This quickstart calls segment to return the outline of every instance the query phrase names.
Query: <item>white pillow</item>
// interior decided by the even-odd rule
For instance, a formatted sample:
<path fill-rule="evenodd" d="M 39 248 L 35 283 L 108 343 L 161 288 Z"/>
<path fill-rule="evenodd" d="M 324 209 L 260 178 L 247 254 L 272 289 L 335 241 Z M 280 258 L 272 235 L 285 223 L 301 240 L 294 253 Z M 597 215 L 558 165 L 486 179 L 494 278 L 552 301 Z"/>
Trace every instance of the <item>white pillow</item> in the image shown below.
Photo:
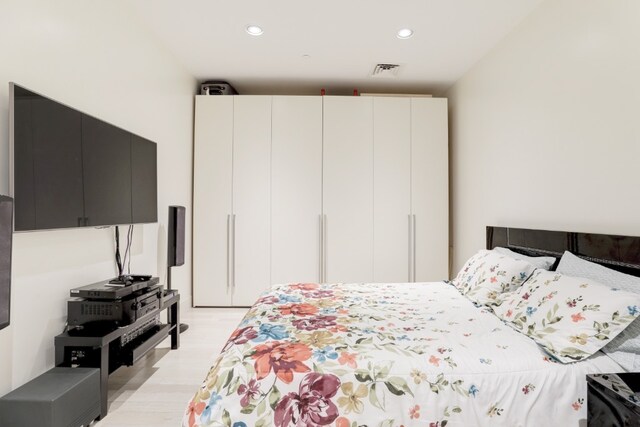
<path fill-rule="evenodd" d="M 494 308 L 494 313 L 508 324 L 534 340 L 557 359 L 565 363 L 584 359 L 595 353 L 618 335 L 640 315 L 640 294 L 614 290 L 593 280 L 568 276 L 553 272 L 537 269 L 527 281 L 519 289 L 509 294 L 504 294 L 499 306 Z"/>
<path fill-rule="evenodd" d="M 493 250 L 501 254 L 507 255 L 517 260 L 523 260 L 528 262 L 537 268 L 548 270 L 552 267 L 556 260 L 556 257 L 549 257 L 543 256 L 537 257 L 533 257 L 521 254 L 513 251 L 507 248 L 501 247 L 497 247 Z"/>
<path fill-rule="evenodd" d="M 500 254 L 495 251 L 481 250 L 468 261 L 453 282 L 456 287 L 471 300 L 479 304 L 489 305 L 495 302 L 499 295 L 505 292 L 511 292 L 518 288 L 534 271 L 535 267 L 526 261 L 522 260 L 517 260 L 507 255 Z"/>
<path fill-rule="evenodd" d="M 586 260 L 566 251 L 563 255 L 556 271 L 563 274 L 595 280 L 614 289 L 619 289 L 630 292 L 640 293 L 640 278 L 616 271 Z M 640 318 L 630 324 L 627 328 L 601 350 L 628 371 L 635 372 L 640 371 Z"/>

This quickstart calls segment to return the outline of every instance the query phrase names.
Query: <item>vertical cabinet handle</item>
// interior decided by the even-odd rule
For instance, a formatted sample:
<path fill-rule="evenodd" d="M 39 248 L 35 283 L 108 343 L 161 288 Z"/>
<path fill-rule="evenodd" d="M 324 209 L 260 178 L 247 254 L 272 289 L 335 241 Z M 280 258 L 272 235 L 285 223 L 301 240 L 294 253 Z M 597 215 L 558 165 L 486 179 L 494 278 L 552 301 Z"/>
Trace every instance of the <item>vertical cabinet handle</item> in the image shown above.
<path fill-rule="evenodd" d="M 318 220 L 319 218 L 319 234 L 318 238 L 319 246 L 319 256 L 318 273 L 318 277 L 319 283 L 323 283 L 323 267 L 324 263 L 323 234 L 323 227 L 324 223 L 322 214 L 320 214 Z"/>
<path fill-rule="evenodd" d="M 232 258 L 231 251 L 231 216 L 229 213 L 227 216 L 227 256 L 226 287 L 227 293 L 229 293 L 230 281 L 231 267 L 230 268 Z"/>
<path fill-rule="evenodd" d="M 322 278 L 324 284 L 327 280 L 327 218 L 326 214 L 323 214 L 323 234 L 322 239 L 323 255 Z"/>
<path fill-rule="evenodd" d="M 412 242 L 413 238 L 413 230 L 412 232 L 413 224 L 413 215 L 409 214 L 408 217 L 408 253 L 407 251 L 408 257 L 408 283 L 413 281 L 412 276 L 413 266 L 412 268 L 413 258 L 413 246 Z"/>
<path fill-rule="evenodd" d="M 411 216 L 413 217 L 412 226 L 412 235 L 413 233 L 412 240 L 412 281 L 415 282 L 416 280 L 416 215 L 414 214 Z"/>
<path fill-rule="evenodd" d="M 231 273 L 232 280 L 231 281 L 232 291 L 235 292 L 236 285 L 235 268 L 235 257 L 236 235 L 236 229 L 235 225 L 236 221 L 236 215 L 233 213 L 231 218 L 232 224 L 232 248 L 231 252 L 232 256 Z"/>

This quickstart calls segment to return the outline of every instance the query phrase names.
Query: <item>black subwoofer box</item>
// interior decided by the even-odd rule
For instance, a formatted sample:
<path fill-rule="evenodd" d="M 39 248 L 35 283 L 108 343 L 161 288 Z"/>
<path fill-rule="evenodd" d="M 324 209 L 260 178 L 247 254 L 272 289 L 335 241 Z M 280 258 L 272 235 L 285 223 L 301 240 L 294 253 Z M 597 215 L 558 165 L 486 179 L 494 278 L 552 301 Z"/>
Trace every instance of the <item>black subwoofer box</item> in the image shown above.
<path fill-rule="evenodd" d="M 92 368 L 66 368 L 58 367 L 50 370 L 10 393 L 0 399 L 0 426 L 23 427 L 35 426 L 42 427 L 78 427 L 82 425 L 86 426 L 100 415 L 100 370 Z"/>

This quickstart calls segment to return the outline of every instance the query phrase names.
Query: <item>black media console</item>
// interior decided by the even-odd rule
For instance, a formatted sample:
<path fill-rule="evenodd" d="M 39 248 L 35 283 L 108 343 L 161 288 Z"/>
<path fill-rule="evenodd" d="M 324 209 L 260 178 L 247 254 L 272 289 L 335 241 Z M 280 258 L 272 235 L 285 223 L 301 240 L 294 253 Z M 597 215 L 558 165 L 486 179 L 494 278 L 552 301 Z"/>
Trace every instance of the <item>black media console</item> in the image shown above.
<path fill-rule="evenodd" d="M 101 405 L 100 418 L 104 418 L 108 411 L 108 375 L 123 365 L 130 366 L 141 358 L 148 352 L 169 336 L 171 337 L 171 349 L 179 349 L 179 306 L 180 296 L 177 290 L 161 290 L 159 307 L 138 317 L 131 323 L 123 326 L 104 324 L 100 327 L 82 328 L 71 329 L 55 337 L 55 366 L 60 367 L 88 367 L 100 369 L 100 397 Z M 159 314 L 167 308 L 167 324 L 159 322 Z"/>

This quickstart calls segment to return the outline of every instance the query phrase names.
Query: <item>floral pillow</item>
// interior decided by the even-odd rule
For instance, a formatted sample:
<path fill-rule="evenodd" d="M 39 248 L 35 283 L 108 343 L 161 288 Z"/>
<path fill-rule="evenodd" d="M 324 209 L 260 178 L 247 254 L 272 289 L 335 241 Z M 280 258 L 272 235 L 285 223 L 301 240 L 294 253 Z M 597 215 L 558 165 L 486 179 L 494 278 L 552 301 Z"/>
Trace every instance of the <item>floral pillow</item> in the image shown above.
<path fill-rule="evenodd" d="M 470 286 L 471 281 L 481 266 L 483 260 L 489 252 L 488 250 L 481 250 L 470 258 L 469 258 L 463 267 L 458 273 L 457 275 L 450 283 L 455 287 L 463 294 L 467 292 Z"/>
<path fill-rule="evenodd" d="M 583 259 L 567 251 L 562 257 L 556 271 L 563 274 L 591 279 L 613 288 L 635 293 L 640 293 L 640 277 L 631 276 Z M 640 371 L 640 319 L 637 319 L 601 350 L 628 371 L 635 372 Z"/>
<path fill-rule="evenodd" d="M 469 260 L 454 280 L 453 285 L 469 298 L 479 304 L 494 304 L 500 294 L 516 290 L 533 272 L 535 267 L 525 260 L 518 260 L 495 251 L 481 250 Z"/>
<path fill-rule="evenodd" d="M 593 280 L 573 277 L 538 269 L 517 291 L 502 296 L 499 307 L 494 307 L 494 313 L 508 324 L 534 340 L 558 360 L 565 363 L 581 360 L 595 353 L 625 329 L 640 313 L 640 294 L 614 290 Z"/>

